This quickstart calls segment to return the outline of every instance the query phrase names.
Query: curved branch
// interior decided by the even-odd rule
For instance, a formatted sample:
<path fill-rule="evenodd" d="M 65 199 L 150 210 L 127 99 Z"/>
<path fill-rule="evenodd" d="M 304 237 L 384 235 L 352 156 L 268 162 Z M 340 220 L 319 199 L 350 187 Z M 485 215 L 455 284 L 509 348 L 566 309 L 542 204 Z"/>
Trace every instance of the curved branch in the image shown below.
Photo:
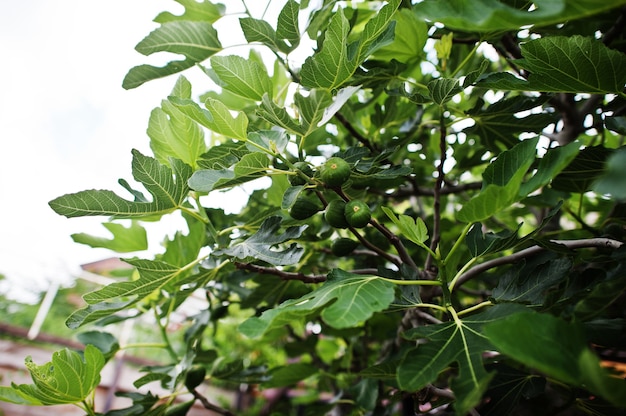
<path fill-rule="evenodd" d="M 457 281 L 456 288 L 487 270 L 506 264 L 511 264 L 523 259 L 537 254 L 546 249 L 540 246 L 533 246 L 507 256 L 493 259 L 480 264 L 462 274 Z M 550 243 L 559 244 L 571 249 L 586 248 L 594 247 L 616 249 L 620 248 L 623 244 L 622 242 L 608 238 L 590 238 L 592 239 L 568 240 L 550 240 Z"/>
<path fill-rule="evenodd" d="M 327 280 L 325 275 L 306 275 L 302 273 L 286 272 L 275 268 L 267 267 L 247 263 L 233 262 L 238 269 L 264 274 L 268 274 L 277 276 L 284 280 L 299 280 L 305 283 L 320 283 Z"/>
<path fill-rule="evenodd" d="M 201 394 L 194 388 L 191 392 L 194 397 L 202 403 L 203 407 L 216 413 L 225 416 L 236 416 L 230 410 L 222 408 L 209 402 L 208 399 Z"/>

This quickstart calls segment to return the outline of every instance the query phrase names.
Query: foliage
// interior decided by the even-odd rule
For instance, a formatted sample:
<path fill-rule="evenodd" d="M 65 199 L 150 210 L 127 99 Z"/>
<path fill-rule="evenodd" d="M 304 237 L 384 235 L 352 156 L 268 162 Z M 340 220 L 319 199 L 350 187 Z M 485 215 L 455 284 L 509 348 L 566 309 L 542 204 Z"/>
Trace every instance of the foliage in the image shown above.
<path fill-rule="evenodd" d="M 626 268 L 623 142 L 626 131 L 626 50 L 624 1 L 536 1 L 458 0 L 323 2 L 317 6 L 285 0 L 272 20 L 254 14 L 243 3 L 226 7 L 206 1 L 177 0 L 186 10 L 180 17 L 163 12 L 155 21 L 161 25 L 136 46 L 140 53 L 170 52 L 185 57 L 161 67 L 141 65 L 130 70 L 122 86 L 129 88 L 195 67 L 206 75 L 205 93 L 193 95 L 191 83 L 180 74 L 170 94 L 150 116 L 148 130 L 153 156 L 133 151 L 132 176 L 150 195 L 120 180 L 129 197 L 109 190 L 88 190 L 55 198 L 49 206 L 66 217 L 107 215 L 114 241 L 85 235 L 73 236 L 79 242 L 127 253 L 145 245 L 141 221 L 157 221 L 165 215 L 182 215 L 188 227 L 165 241 L 166 252 L 155 257 L 125 259 L 136 271 L 135 276 L 83 295 L 87 305 L 70 316 L 66 324 L 73 329 L 94 322 L 101 325 L 150 312 L 156 316 L 171 363 L 148 368 L 136 387 L 158 382 L 173 394 L 160 400 L 149 393 L 133 393 L 134 406 L 109 412 L 114 415 L 186 413 L 189 401 L 171 407 L 177 395 L 187 390 L 206 408 L 222 414 L 289 414 L 334 412 L 338 414 L 552 414 L 578 411 L 593 414 L 616 414 L 626 407 L 626 380 L 617 359 L 624 350 Z M 201 377 L 224 386 L 257 385 L 263 405 L 238 410 L 215 402 L 196 391 Z M 208 304 L 183 327 L 183 345 L 175 345 L 166 329 L 169 318 L 194 293 L 202 293 Z M 248 46 L 244 53 L 213 27 L 242 10 L 238 23 Z M 251 192 L 235 214 L 206 206 L 239 186 Z M 0 397 L 12 401 L 35 390 L 6 387 Z M 107 351 L 113 344 L 87 336 L 85 358 L 92 343 Z M 73 360 L 78 369 L 98 365 Z M 120 226 L 119 219 L 133 219 L 131 227 Z M 366 219 L 357 223 L 350 216 L 357 212 Z M 268 398 L 275 387 L 279 400 Z M 79 404 L 86 396 L 71 396 Z M 39 369 L 32 374 L 37 386 Z"/>

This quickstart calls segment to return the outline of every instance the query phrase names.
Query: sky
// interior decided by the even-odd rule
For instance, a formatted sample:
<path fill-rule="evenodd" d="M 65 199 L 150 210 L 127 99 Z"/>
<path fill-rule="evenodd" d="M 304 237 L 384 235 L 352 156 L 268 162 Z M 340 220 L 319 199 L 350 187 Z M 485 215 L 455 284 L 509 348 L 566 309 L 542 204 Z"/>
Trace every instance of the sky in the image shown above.
<path fill-rule="evenodd" d="M 124 75 L 133 66 L 152 62 L 134 50 L 135 45 L 157 26 L 152 19 L 164 9 L 180 15 L 183 7 L 171 0 L 110 0 L 105 2 L 89 0 L 31 0 L 5 2 L 0 13 L 0 49 L 4 58 L 0 68 L 0 253 L 0 271 L 6 278 L 0 285 L 0 294 L 31 302 L 37 298 L 29 294 L 45 290 L 53 280 L 67 286 L 79 272 L 79 265 L 113 256 L 112 252 L 74 243 L 69 235 L 81 232 L 107 237 L 107 232 L 100 224 L 108 219 L 101 217 L 69 219 L 58 215 L 49 208 L 48 201 L 64 194 L 89 189 L 109 189 L 124 194 L 117 181 L 120 177 L 131 181 L 131 150 L 135 148 L 146 154 L 151 154 L 146 130 L 150 113 L 172 89 L 176 76 L 150 82 L 128 92 L 121 87 Z M 152 234 L 148 228 L 149 239 L 163 239 L 160 233 Z"/>

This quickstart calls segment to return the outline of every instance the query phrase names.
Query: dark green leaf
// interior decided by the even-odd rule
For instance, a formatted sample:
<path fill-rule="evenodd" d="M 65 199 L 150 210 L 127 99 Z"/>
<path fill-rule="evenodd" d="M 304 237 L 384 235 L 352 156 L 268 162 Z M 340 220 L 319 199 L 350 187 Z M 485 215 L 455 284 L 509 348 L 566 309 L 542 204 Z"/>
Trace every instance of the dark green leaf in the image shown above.
<path fill-rule="evenodd" d="M 556 176 L 552 182 L 552 187 L 557 190 L 581 193 L 586 192 L 592 188 L 594 182 L 601 177 L 604 171 L 606 161 L 614 150 L 599 146 L 583 148 L 574 159 Z"/>
<path fill-rule="evenodd" d="M 524 3 L 525 9 L 518 9 L 504 2 L 496 0 L 426 0 L 414 5 L 415 12 L 422 18 L 442 23 L 448 27 L 470 32 L 493 32 L 515 30 L 524 26 L 535 25 L 551 25 L 588 16 L 609 10 L 624 3 L 620 0 L 613 0 L 602 2 L 598 2 L 594 0 L 539 0 L 531 3 L 536 7 L 533 11 L 528 10 L 529 3 Z"/>
<path fill-rule="evenodd" d="M 306 225 L 290 227 L 280 234 L 277 234 L 282 221 L 280 217 L 269 217 L 263 223 L 257 232 L 248 238 L 231 246 L 231 247 L 217 251 L 215 255 L 227 255 L 235 257 L 242 260 L 259 260 L 264 261 L 273 265 L 282 265 L 297 264 L 303 253 L 303 249 L 299 247 L 294 243 L 282 250 L 274 248 L 275 245 L 286 243 L 290 240 L 298 238 L 306 228 Z"/>
<path fill-rule="evenodd" d="M 440 105 L 444 104 L 453 98 L 453 96 L 462 91 L 458 81 L 459 80 L 447 78 L 438 78 L 434 80 L 429 82 L 427 86 L 431 97 L 436 104 Z"/>
<path fill-rule="evenodd" d="M 93 345 L 101 351 L 107 361 L 115 355 L 120 348 L 120 346 L 116 338 L 112 334 L 98 331 L 86 331 L 88 332 L 83 332 L 77 335 L 78 340 L 85 345 Z"/>
<path fill-rule="evenodd" d="M 509 269 L 508 272 L 499 278 L 498 284 L 494 289 L 492 295 L 495 300 L 499 302 L 514 302 L 521 303 L 533 306 L 539 306 L 544 303 L 549 292 L 553 288 L 564 281 L 568 276 L 571 270 L 572 264 L 571 260 L 565 257 L 555 258 L 551 255 L 546 256 L 538 256 Z"/>
<path fill-rule="evenodd" d="M 607 158 L 606 165 L 606 170 L 591 187 L 597 193 L 610 195 L 619 200 L 626 200 L 626 148 L 623 147 Z"/>
<path fill-rule="evenodd" d="M 322 308 L 321 318 L 329 325 L 334 328 L 348 328 L 356 325 L 370 318 L 373 313 L 387 308 L 394 298 L 394 284 L 375 276 L 358 275 L 335 269 L 328 276 L 328 280 L 318 289 L 297 299 L 288 300 L 276 308 L 268 310 L 259 317 L 248 318 L 240 327 L 240 332 L 249 337 L 256 338 L 273 329 L 282 327 L 313 313 Z"/>
<path fill-rule="evenodd" d="M 606 117 L 604 121 L 605 125 L 607 129 L 611 130 L 623 135 L 626 135 L 626 117 L 622 116 L 614 116 L 610 117 Z"/>
<path fill-rule="evenodd" d="M 617 93 L 622 91 L 626 82 L 626 74 L 619 69 L 626 66 L 626 55 L 615 50 L 610 49 L 599 40 L 579 36 L 567 37 L 561 37 L 556 36 L 542 38 L 529 41 L 521 45 L 521 52 L 524 59 L 517 60 L 516 63 L 530 72 L 528 81 L 518 78 L 511 74 L 502 73 L 484 77 L 478 84 L 480 87 L 510 90 L 583 93 L 606 93 L 610 92 Z"/>
<path fill-rule="evenodd" d="M 614 377 L 600 365 L 600 361 L 589 348 L 583 332 L 580 327 L 547 314 L 522 312 L 485 325 L 484 333 L 500 352 L 524 364 L 560 381 L 584 388 L 608 400 L 615 405 L 622 407 L 626 406 L 626 381 Z"/>
<path fill-rule="evenodd" d="M 319 372 L 317 367 L 311 364 L 301 363 L 296 363 L 285 366 L 272 369 L 269 375 L 269 380 L 263 382 L 263 387 L 268 388 L 288 386 L 294 385 L 299 382 Z"/>
<path fill-rule="evenodd" d="M 524 176 L 534 160 L 538 138 L 523 141 L 510 150 L 501 153 L 495 161 L 488 166 L 483 175 L 483 188 L 480 193 L 465 204 L 457 214 L 457 219 L 466 223 L 483 221 L 503 209 L 509 206 L 519 198 L 519 190 Z"/>
<path fill-rule="evenodd" d="M 408 352 L 398 369 L 397 378 L 401 389 L 409 391 L 417 391 L 437 379 L 438 375 L 453 363 L 457 361 L 459 368 L 459 373 L 452 383 L 452 387 L 457 399 L 455 406 L 457 415 L 464 415 L 472 408 L 477 405 L 486 389 L 493 374 L 487 373 L 483 365 L 483 353 L 494 348 L 489 339 L 482 333 L 483 326 L 490 322 L 502 320 L 504 317 L 519 311 L 521 307 L 509 304 L 493 306 L 486 311 L 460 320 L 455 315 L 453 321 L 440 324 L 421 327 L 409 330 L 404 335 L 408 340 L 427 339 L 427 342 Z"/>

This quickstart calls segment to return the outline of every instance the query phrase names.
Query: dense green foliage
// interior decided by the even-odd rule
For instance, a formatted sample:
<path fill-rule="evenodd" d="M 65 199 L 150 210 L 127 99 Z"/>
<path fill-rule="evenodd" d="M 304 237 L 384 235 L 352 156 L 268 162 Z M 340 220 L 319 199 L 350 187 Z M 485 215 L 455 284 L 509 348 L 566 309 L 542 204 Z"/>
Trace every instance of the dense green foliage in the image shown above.
<path fill-rule="evenodd" d="M 165 215 L 183 215 L 188 228 L 165 240 L 165 251 L 154 258 L 127 258 L 136 275 L 84 295 L 85 306 L 68 317 L 67 326 L 76 329 L 93 322 L 103 326 L 145 313 L 154 315 L 172 361 L 157 368 L 148 368 L 136 387 L 158 383 L 173 393 L 159 401 L 152 394 L 133 394 L 134 405 L 110 415 L 185 414 L 193 400 L 221 414 L 339 414 L 406 415 L 419 413 L 491 415 L 618 414 L 626 407 L 626 382 L 618 362 L 625 352 L 626 225 L 626 92 L 625 0 L 551 0 L 520 2 L 512 0 L 338 1 L 282 1 L 274 18 L 253 14 L 242 0 L 224 6 L 205 1 L 175 0 L 186 8 L 180 17 L 164 12 L 154 19 L 160 26 L 136 46 L 141 54 L 168 52 L 184 56 L 160 68 L 145 64 L 131 69 L 122 83 L 126 89 L 186 70 L 204 72 L 207 84 L 193 85 L 180 74 L 169 96 L 151 114 L 148 126 L 152 156 L 133 150 L 132 176 L 144 189 L 120 179 L 123 193 L 95 189 L 64 195 L 50 202 L 52 209 L 66 217 L 109 216 L 113 241 L 82 235 L 79 242 L 126 252 L 135 251 L 141 221 L 157 221 Z M 33 385 L 0 389 L 1 398 L 15 402 L 53 404 L 39 389 L 56 389 L 55 400 L 78 403 L 95 415 L 87 394 L 103 361 L 121 347 L 106 335 L 90 334 L 99 351 L 88 345 L 83 359 L 61 351 L 52 360 L 66 359 L 79 371 L 91 371 L 81 385 L 42 385 L 36 368 Z M 256 386 L 255 404 L 246 408 L 225 407 L 195 390 L 203 379 L 238 390 L 241 385 Z M 208 304 L 174 336 L 165 330 L 171 315 L 194 293 L 202 293 Z M 238 187 L 254 189 L 236 214 L 205 206 L 228 197 L 223 191 Z M 213 26 L 228 20 L 238 22 L 247 44 L 244 52 Z M 195 396 L 173 408 L 177 395 L 189 391 Z M 55 365 L 49 381 L 69 369 Z M 131 228 L 118 226 L 124 219 L 135 219 Z M 181 335 L 182 345 L 171 342 Z"/>

